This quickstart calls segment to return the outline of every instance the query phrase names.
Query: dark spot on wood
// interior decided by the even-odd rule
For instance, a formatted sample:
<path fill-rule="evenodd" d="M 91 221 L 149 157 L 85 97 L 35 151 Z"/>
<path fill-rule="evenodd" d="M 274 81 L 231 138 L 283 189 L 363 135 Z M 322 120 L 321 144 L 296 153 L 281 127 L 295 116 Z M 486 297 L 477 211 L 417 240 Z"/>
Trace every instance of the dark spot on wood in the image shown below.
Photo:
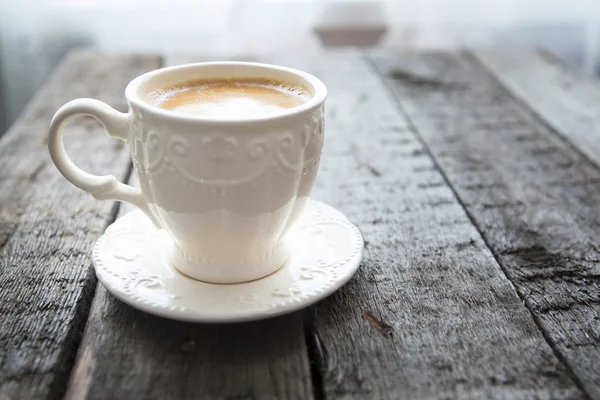
<path fill-rule="evenodd" d="M 461 218 L 449 220 L 444 220 L 439 222 L 439 225 L 444 227 L 449 226 L 470 225 L 471 225 L 471 221 L 470 221 L 465 217 L 466 218 Z"/>
<path fill-rule="evenodd" d="M 526 247 L 522 247 L 506 250 L 500 254 L 508 254 L 506 255 L 514 254 L 521 255 L 529 258 L 532 254 L 536 258 L 542 255 L 545 259 L 549 254 L 545 247 L 537 244 L 533 244 Z"/>
<path fill-rule="evenodd" d="M 445 182 L 441 181 L 439 182 L 433 182 L 419 183 L 417 186 L 421 189 L 431 189 L 435 188 L 446 187 L 447 185 Z"/>
<path fill-rule="evenodd" d="M 560 376 L 561 372 L 556 370 L 557 369 L 544 369 L 540 371 L 542 375 L 552 377 L 556 377 Z"/>
<path fill-rule="evenodd" d="M 436 208 L 444 206 L 456 205 L 455 201 L 452 199 L 447 199 L 442 198 L 438 199 L 434 199 L 426 202 L 425 204 L 430 207 L 432 208 Z"/>
<path fill-rule="evenodd" d="M 516 378 L 512 377 L 505 377 L 501 376 L 501 377 L 492 376 L 491 378 L 490 376 L 490 383 L 493 385 L 509 385 L 514 383 Z"/>
<path fill-rule="evenodd" d="M 461 242 L 456 244 L 455 247 L 458 251 L 461 251 L 469 247 L 476 247 L 476 243 L 474 239 L 472 239 L 467 242 Z"/>
<path fill-rule="evenodd" d="M 485 183 L 477 182 L 479 183 L 467 184 L 461 186 L 466 190 L 479 191 L 479 190 L 500 189 L 504 189 L 505 187 L 504 183 L 500 182 L 493 182 Z"/>
<path fill-rule="evenodd" d="M 518 201 L 518 202 L 513 203 L 509 202 L 495 203 L 483 203 L 478 206 L 482 208 L 483 209 L 491 210 L 496 209 L 503 209 L 519 207 L 524 206 L 523 202 Z"/>
<path fill-rule="evenodd" d="M 382 175 L 381 172 L 374 167 L 369 164 L 365 164 L 365 166 L 370 173 L 374 176 L 379 177 Z"/>
<path fill-rule="evenodd" d="M 30 183 L 31 182 L 35 182 L 39 173 L 41 173 L 45 168 L 47 164 L 44 160 L 43 162 L 39 164 L 36 168 L 31 174 L 29 178 Z"/>
<path fill-rule="evenodd" d="M 463 140 L 462 139 L 459 135 L 454 135 L 456 136 L 448 136 L 443 138 L 444 142 L 445 142 L 448 144 L 455 144 Z"/>
<path fill-rule="evenodd" d="M 465 89 L 465 84 L 456 82 L 449 82 L 441 80 L 431 76 L 420 75 L 416 73 L 400 69 L 393 69 L 389 72 L 389 76 L 396 80 L 406 84 L 417 86 L 422 88 L 431 89 L 456 90 Z"/>
<path fill-rule="evenodd" d="M 452 371 L 453 369 L 453 368 L 452 364 L 445 362 L 439 361 L 435 361 L 434 363 L 434 367 L 439 370 L 443 370 Z"/>
<path fill-rule="evenodd" d="M 391 338 L 393 337 L 393 333 L 394 331 L 393 327 L 386 323 L 381 321 L 375 317 L 374 317 L 372 313 L 368 312 L 364 312 L 363 314 L 368 321 L 380 332 L 384 335 Z"/>
<path fill-rule="evenodd" d="M 514 140 L 520 143 L 533 142 L 538 141 L 539 139 L 539 135 L 529 134 L 521 134 L 523 135 L 518 135 L 514 136 Z"/>

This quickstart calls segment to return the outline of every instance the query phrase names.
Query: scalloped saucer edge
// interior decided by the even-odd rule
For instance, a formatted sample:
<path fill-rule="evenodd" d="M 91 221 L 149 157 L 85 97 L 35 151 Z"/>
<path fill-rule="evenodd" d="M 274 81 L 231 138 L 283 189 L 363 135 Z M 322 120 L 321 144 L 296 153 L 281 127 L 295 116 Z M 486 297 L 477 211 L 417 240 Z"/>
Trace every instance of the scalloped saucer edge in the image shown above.
<path fill-rule="evenodd" d="M 98 280 L 117 298 L 133 307 L 148 313 L 171 319 L 205 323 L 250 321 L 267 318 L 292 312 L 316 303 L 343 286 L 357 270 L 361 260 L 364 243 L 360 231 L 341 213 L 332 207 L 310 198 L 301 216 L 285 238 L 292 249 L 290 259 L 281 269 L 268 276 L 254 281 L 236 284 L 215 284 L 198 281 L 184 275 L 167 263 L 165 255 L 172 243 L 166 232 L 156 229 L 150 220 L 140 211 L 133 211 L 116 220 L 97 241 L 94 247 L 92 258 Z"/>

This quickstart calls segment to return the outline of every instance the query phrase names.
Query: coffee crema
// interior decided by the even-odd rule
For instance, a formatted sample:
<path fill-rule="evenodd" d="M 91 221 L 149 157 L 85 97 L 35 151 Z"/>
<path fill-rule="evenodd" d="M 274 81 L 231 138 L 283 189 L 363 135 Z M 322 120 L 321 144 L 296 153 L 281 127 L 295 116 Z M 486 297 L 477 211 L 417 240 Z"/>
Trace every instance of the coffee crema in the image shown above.
<path fill-rule="evenodd" d="M 207 79 L 190 81 L 156 90 L 148 94 L 145 100 L 151 104 L 176 113 L 223 119 L 236 119 L 258 117 L 266 117 L 278 114 L 285 110 L 301 105 L 310 99 L 310 95 L 307 90 L 300 86 L 288 84 L 275 80 L 260 78 L 233 78 L 229 79 Z"/>

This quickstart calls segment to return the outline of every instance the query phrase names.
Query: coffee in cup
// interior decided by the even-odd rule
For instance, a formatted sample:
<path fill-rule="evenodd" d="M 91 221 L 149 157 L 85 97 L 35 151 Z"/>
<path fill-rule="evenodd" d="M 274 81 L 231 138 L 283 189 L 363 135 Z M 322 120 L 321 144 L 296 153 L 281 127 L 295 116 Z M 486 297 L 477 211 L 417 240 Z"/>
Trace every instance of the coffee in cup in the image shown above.
<path fill-rule="evenodd" d="M 183 114 L 207 116 L 215 118 L 236 119 L 252 116 L 271 116 L 304 103 L 310 99 L 310 93 L 302 87 L 271 79 L 257 78 L 236 78 L 234 79 L 218 79 L 190 81 L 173 86 L 158 89 L 148 94 L 145 100 L 149 103 L 164 109 Z"/>

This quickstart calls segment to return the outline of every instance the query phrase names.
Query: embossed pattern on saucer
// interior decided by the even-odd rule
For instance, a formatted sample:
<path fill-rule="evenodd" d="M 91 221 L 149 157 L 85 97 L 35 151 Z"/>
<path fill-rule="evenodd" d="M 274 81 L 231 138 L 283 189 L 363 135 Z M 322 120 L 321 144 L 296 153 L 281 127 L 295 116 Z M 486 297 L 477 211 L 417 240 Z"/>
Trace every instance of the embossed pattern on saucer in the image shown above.
<path fill-rule="evenodd" d="M 134 211 L 115 221 L 95 244 L 92 258 L 98 279 L 115 297 L 132 306 L 146 312 L 167 318 L 197 322 L 237 322 L 261 319 L 294 311 L 315 303 L 337 290 L 347 282 L 357 269 L 362 256 L 363 240 L 359 230 L 336 209 L 314 200 L 309 200 L 297 223 L 288 234 L 287 239 L 292 250 L 290 259 L 283 268 L 264 278 L 250 282 L 238 284 L 212 284 L 198 281 L 181 274 L 165 261 L 165 252 L 173 245 L 166 232 L 156 229 L 148 218 L 140 211 Z"/>

